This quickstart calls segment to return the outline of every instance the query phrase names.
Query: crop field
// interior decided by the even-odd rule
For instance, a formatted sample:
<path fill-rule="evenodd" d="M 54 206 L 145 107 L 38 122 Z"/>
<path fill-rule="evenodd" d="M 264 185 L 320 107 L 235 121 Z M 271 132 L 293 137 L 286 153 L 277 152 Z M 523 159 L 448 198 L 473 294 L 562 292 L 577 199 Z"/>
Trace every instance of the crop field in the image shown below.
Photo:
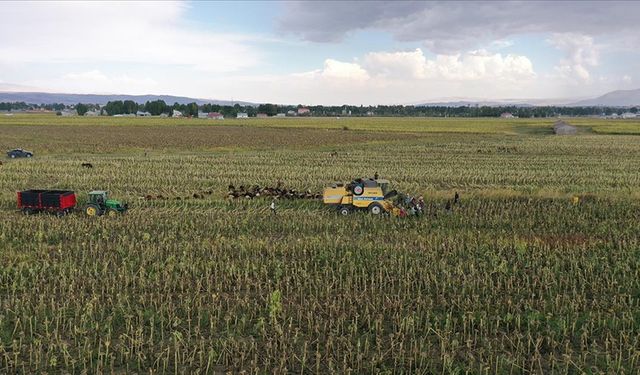
<path fill-rule="evenodd" d="M 321 118 L 305 117 L 256 119 L 258 118 L 213 120 L 184 118 L 165 118 L 149 117 L 145 118 L 107 117 L 56 117 L 49 115 L 33 115 L 19 116 L 0 116 L 0 124 L 23 125 L 60 125 L 139 126 L 145 127 L 161 125 L 168 126 L 222 126 L 266 128 L 339 129 L 356 130 L 376 132 L 437 133 L 521 134 L 551 134 L 552 119 L 536 118 L 531 119 L 523 118 L 506 119 L 486 118 L 414 118 L 404 117 L 394 118 L 386 117 L 359 118 L 339 117 L 335 118 L 327 117 Z M 636 119 L 613 120 L 594 118 L 570 118 L 571 124 L 578 126 L 581 132 L 603 134 L 631 134 L 640 135 L 640 120 Z"/>
<path fill-rule="evenodd" d="M 323 119 L 207 120 L 143 118 L 66 118 L 36 115 L 0 116 L 0 149 L 20 147 L 36 152 L 33 159 L 1 160 L 0 181 L 0 373 L 305 374 L 423 374 L 636 373 L 640 367 L 640 139 L 640 122 L 591 119 L 569 119 L 581 129 L 577 136 L 552 136 L 553 119 Z M 356 213 L 343 218 L 316 200 L 278 200 L 276 215 L 269 212 L 270 198 L 228 200 L 226 194 L 228 184 L 273 186 L 279 181 L 296 190 L 317 192 L 329 183 L 377 173 L 408 194 L 423 195 L 428 205 L 424 216 L 399 218 Z M 46 214 L 25 216 L 16 210 L 16 191 L 34 188 L 75 189 L 82 205 L 89 190 L 107 189 L 113 197 L 128 201 L 132 209 L 121 217 L 87 217 L 78 212 L 61 218 Z M 456 191 L 461 195 L 460 203 L 444 209 Z M 203 190 L 212 194 L 195 198 Z"/>

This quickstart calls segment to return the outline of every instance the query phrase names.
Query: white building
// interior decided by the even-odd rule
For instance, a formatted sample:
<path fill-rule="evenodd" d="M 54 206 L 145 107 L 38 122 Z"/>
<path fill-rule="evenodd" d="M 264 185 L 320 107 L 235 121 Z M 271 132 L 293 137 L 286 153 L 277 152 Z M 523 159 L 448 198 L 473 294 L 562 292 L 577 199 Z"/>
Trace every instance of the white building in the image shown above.
<path fill-rule="evenodd" d="M 182 112 L 179 111 L 174 109 L 172 112 L 172 117 L 181 117 L 183 116 Z"/>
<path fill-rule="evenodd" d="M 77 115 L 77 111 L 75 109 L 73 110 L 65 110 L 61 111 L 61 115 L 64 116 L 75 116 Z"/>
<path fill-rule="evenodd" d="M 199 110 L 197 118 L 198 117 L 200 119 L 204 119 L 208 118 L 208 114 L 210 113 L 200 111 Z"/>
<path fill-rule="evenodd" d="M 248 113 L 240 112 L 238 112 L 236 117 L 239 118 L 249 118 Z"/>
<path fill-rule="evenodd" d="M 626 119 L 633 119 L 638 117 L 637 114 L 629 112 L 626 112 L 621 115 L 621 118 Z"/>
<path fill-rule="evenodd" d="M 136 116 L 141 117 L 147 117 L 152 115 L 149 112 L 145 111 L 137 111 L 136 114 Z"/>

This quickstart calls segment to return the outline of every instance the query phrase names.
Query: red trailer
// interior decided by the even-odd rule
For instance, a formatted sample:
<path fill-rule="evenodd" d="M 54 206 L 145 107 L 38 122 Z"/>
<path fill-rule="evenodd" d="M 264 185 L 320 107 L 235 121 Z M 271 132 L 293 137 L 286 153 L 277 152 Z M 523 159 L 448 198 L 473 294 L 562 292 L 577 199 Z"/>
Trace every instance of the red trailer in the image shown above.
<path fill-rule="evenodd" d="M 25 190 L 17 193 L 17 198 L 18 208 L 22 210 L 23 213 L 27 215 L 42 211 L 47 211 L 54 212 L 60 216 L 64 215 L 72 211 L 76 206 L 76 197 L 74 191 L 58 190 Z"/>

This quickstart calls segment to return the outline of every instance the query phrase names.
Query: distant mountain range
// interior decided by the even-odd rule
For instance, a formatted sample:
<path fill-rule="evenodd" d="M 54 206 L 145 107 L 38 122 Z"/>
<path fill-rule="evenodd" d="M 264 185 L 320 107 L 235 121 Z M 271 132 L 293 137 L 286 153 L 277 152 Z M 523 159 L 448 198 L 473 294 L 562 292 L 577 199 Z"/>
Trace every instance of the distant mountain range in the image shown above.
<path fill-rule="evenodd" d="M 568 104 L 568 106 L 618 106 L 622 107 L 635 106 L 640 106 L 640 89 L 633 90 L 621 90 L 613 91 L 593 99 L 583 100 Z"/>
<path fill-rule="evenodd" d="M 121 100 L 132 100 L 138 103 L 145 103 L 146 101 L 163 100 L 168 104 L 178 103 L 185 104 L 194 102 L 200 105 L 206 104 L 229 105 L 239 104 L 245 106 L 255 106 L 259 104 L 250 102 L 195 98 L 167 95 L 128 95 L 106 94 L 78 94 L 31 92 L 0 92 L 0 102 L 24 102 L 30 104 L 44 104 L 61 103 L 67 105 L 82 103 L 90 103 L 103 105 L 110 101 Z M 634 90 L 621 90 L 610 92 L 597 98 L 580 100 L 574 99 L 513 99 L 491 100 L 460 98 L 443 99 L 435 101 L 425 101 L 417 103 L 410 103 L 416 106 L 444 106 L 449 107 L 472 106 L 504 106 L 527 107 L 556 105 L 557 106 L 600 106 L 621 107 L 640 106 L 640 89 Z"/>
<path fill-rule="evenodd" d="M 195 102 L 199 105 L 207 104 L 228 105 L 233 105 L 237 104 L 245 106 L 250 105 L 257 105 L 254 103 L 239 101 L 204 99 L 167 95 L 127 95 L 77 94 L 55 93 L 33 92 L 0 92 L 0 102 L 24 102 L 30 104 L 44 104 L 61 103 L 67 105 L 82 103 L 98 104 L 103 105 L 110 101 L 123 100 L 131 100 L 137 103 L 145 103 L 146 101 L 163 100 L 170 105 L 175 103 L 186 104 Z"/>
<path fill-rule="evenodd" d="M 486 106 L 490 107 L 497 106 L 504 106 L 527 107 L 532 107 L 537 105 L 530 102 L 519 101 L 501 100 L 494 101 L 470 100 L 458 100 L 448 101 L 444 101 L 432 102 L 416 104 L 414 106 L 434 107 L 462 107 L 466 106 L 473 107 L 477 106 L 479 107 Z"/>
<path fill-rule="evenodd" d="M 640 89 L 634 90 L 620 90 L 611 92 L 593 99 L 585 99 L 581 100 L 573 99 L 508 99 L 489 101 L 485 100 L 463 99 L 457 98 L 449 100 L 441 100 L 430 102 L 425 102 L 413 105 L 420 106 L 442 106 L 449 107 L 472 106 L 508 106 L 523 107 L 546 106 L 558 106 L 577 107 L 598 106 L 621 107 L 640 106 Z"/>

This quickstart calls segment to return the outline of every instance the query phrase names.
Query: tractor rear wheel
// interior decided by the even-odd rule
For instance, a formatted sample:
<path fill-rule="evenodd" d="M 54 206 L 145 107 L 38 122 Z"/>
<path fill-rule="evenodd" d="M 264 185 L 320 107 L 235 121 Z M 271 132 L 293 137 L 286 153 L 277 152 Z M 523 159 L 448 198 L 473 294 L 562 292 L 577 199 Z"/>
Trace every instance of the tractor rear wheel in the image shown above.
<path fill-rule="evenodd" d="M 98 206 L 94 204 L 88 204 L 85 208 L 84 210 L 87 216 L 98 216 L 102 215 L 102 212 Z"/>
<path fill-rule="evenodd" d="M 371 214 L 376 215 L 380 215 L 383 211 L 383 209 L 381 205 L 377 203 L 374 203 L 369 206 L 369 210 Z"/>
<path fill-rule="evenodd" d="M 109 217 L 117 217 L 119 213 L 117 210 L 111 209 L 107 209 L 106 214 Z"/>
<path fill-rule="evenodd" d="M 350 214 L 351 210 L 346 206 L 340 206 L 338 209 L 338 213 L 342 216 L 348 216 Z"/>

